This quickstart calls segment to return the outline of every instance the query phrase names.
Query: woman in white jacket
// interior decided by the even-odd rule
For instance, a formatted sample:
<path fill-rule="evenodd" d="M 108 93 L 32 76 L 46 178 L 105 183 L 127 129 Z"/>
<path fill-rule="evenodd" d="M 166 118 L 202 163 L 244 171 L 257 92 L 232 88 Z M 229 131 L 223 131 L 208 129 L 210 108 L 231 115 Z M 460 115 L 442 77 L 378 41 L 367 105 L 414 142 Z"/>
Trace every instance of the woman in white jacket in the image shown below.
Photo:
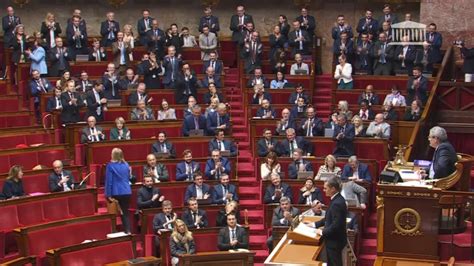
<path fill-rule="evenodd" d="M 352 68 L 351 64 L 347 62 L 346 56 L 345 55 L 341 55 L 338 59 L 339 63 L 336 67 L 334 75 L 334 78 L 338 80 L 338 89 L 353 89 Z"/>

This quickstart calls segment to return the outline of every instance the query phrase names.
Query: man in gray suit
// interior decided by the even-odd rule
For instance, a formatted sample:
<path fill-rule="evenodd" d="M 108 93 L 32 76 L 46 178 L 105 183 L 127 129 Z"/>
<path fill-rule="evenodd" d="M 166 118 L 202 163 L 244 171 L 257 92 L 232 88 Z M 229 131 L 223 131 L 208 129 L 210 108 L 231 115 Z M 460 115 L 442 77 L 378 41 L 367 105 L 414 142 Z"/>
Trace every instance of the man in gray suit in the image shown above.
<path fill-rule="evenodd" d="M 349 182 L 344 182 L 342 185 L 342 190 L 341 194 L 346 200 L 348 206 L 354 206 L 351 204 L 355 203 L 355 207 L 359 207 L 363 209 L 367 208 L 366 207 L 367 199 L 367 190 L 353 181 L 347 181 Z"/>
<path fill-rule="evenodd" d="M 293 219 L 300 213 L 299 209 L 293 207 L 291 203 L 289 198 L 283 196 L 280 200 L 280 206 L 274 209 L 273 213 L 272 222 L 272 226 L 291 226 Z M 273 235 L 267 239 L 267 246 L 270 252 L 272 251 L 273 247 Z"/>
<path fill-rule="evenodd" d="M 220 251 L 225 251 L 237 249 L 249 249 L 249 238 L 247 230 L 242 227 L 237 225 L 237 221 L 235 216 L 236 215 L 232 213 L 227 215 L 227 226 L 223 228 L 219 231 L 218 238 L 218 242 L 217 246 Z"/>
<path fill-rule="evenodd" d="M 211 52 L 215 52 L 217 47 L 218 42 L 216 34 L 210 31 L 208 26 L 204 26 L 203 28 L 203 32 L 200 34 L 199 39 L 199 44 L 201 51 L 201 58 L 204 62 L 205 61 L 209 60 L 209 55 Z"/>
<path fill-rule="evenodd" d="M 388 45 L 388 36 L 384 33 L 380 33 L 378 42 L 376 42 L 373 48 L 372 52 L 372 56 L 374 59 L 374 75 L 391 75 L 392 71 L 392 67 L 394 52 L 394 45 Z"/>
<path fill-rule="evenodd" d="M 389 124 L 384 121 L 384 117 L 382 113 L 378 113 L 375 117 L 374 121 L 371 122 L 368 127 L 366 133 L 367 136 L 371 136 L 377 138 L 389 139 L 391 135 L 391 131 L 390 124 Z"/>
<path fill-rule="evenodd" d="M 96 118 L 93 116 L 89 116 L 87 120 L 88 126 L 83 128 L 82 130 L 81 137 L 81 143 L 97 142 L 104 141 L 105 139 L 105 135 L 101 126 L 96 126 Z"/>

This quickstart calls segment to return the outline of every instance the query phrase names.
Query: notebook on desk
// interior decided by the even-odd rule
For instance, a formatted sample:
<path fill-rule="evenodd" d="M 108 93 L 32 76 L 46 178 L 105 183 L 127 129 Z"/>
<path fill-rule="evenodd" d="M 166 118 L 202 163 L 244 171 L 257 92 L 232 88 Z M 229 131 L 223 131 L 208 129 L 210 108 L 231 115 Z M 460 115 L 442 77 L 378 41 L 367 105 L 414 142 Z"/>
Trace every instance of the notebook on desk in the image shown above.
<path fill-rule="evenodd" d="M 89 60 L 89 55 L 85 54 L 79 54 L 77 55 L 76 56 L 76 62 L 88 62 Z"/>
<path fill-rule="evenodd" d="M 314 176 L 314 172 L 312 171 L 301 171 L 303 172 L 298 172 L 297 175 L 297 179 L 303 179 L 312 178 Z"/>
<path fill-rule="evenodd" d="M 121 99 L 108 99 L 107 102 L 107 106 L 110 107 L 120 107 L 121 105 Z"/>
<path fill-rule="evenodd" d="M 303 69 L 298 69 L 294 71 L 295 73 L 295 75 L 306 75 L 308 74 L 307 70 Z"/>
<path fill-rule="evenodd" d="M 320 176 L 320 180 L 323 181 L 329 180 L 329 179 L 334 177 L 336 176 L 335 173 L 321 173 Z"/>
<path fill-rule="evenodd" d="M 230 157 L 230 151 L 228 150 L 223 150 L 225 151 L 220 151 L 221 156 L 226 157 Z"/>
<path fill-rule="evenodd" d="M 192 129 L 194 130 L 189 130 L 188 135 L 191 136 L 204 136 L 204 130 L 202 129 Z"/>

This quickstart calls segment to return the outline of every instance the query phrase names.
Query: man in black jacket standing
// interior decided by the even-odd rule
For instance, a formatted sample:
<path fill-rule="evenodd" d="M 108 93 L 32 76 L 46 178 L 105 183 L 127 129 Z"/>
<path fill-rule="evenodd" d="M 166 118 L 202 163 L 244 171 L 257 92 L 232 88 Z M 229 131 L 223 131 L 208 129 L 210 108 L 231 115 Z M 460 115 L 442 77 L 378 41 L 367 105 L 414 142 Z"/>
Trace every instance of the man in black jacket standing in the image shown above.
<path fill-rule="evenodd" d="M 456 45 L 460 49 L 462 57 L 464 60 L 463 66 L 463 70 L 465 74 L 465 82 L 473 82 L 474 70 L 474 48 L 466 48 L 464 42 L 462 41 L 458 41 L 457 40 Z"/>

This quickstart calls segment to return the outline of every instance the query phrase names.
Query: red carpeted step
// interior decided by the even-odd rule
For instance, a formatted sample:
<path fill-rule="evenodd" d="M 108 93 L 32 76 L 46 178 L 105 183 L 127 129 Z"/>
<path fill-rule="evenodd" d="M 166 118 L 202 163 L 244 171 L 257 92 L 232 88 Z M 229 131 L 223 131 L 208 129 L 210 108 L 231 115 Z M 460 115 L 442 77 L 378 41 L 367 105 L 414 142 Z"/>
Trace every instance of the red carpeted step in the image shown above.
<path fill-rule="evenodd" d="M 258 187 L 239 187 L 239 195 L 242 194 L 258 194 L 260 192 L 260 188 Z"/>
<path fill-rule="evenodd" d="M 364 228 L 364 238 L 371 239 L 376 239 L 377 235 L 377 228 L 375 227 L 368 227 Z"/>
<path fill-rule="evenodd" d="M 368 225 L 366 226 L 373 227 L 377 227 L 377 215 L 378 214 L 374 213 L 370 215 Z"/>
<path fill-rule="evenodd" d="M 238 165 L 238 169 L 237 169 L 239 173 L 244 172 L 250 172 L 254 173 L 254 167 L 253 163 L 242 163 Z"/>
<path fill-rule="evenodd" d="M 265 235 L 250 235 L 249 240 L 250 247 L 251 246 L 257 247 L 257 246 L 261 248 L 265 248 L 266 239 L 269 238 Z M 261 247 L 258 245 L 262 245 Z"/>
<path fill-rule="evenodd" d="M 263 265 L 263 263 L 269 255 L 268 250 L 264 249 L 260 249 L 262 250 L 251 250 L 257 253 L 256 254 L 254 258 L 254 265 Z"/>
<path fill-rule="evenodd" d="M 376 258 L 376 255 L 374 254 L 363 254 L 358 256 L 358 261 L 357 265 L 360 266 L 373 266 Z"/>
<path fill-rule="evenodd" d="M 362 240 L 361 249 L 361 253 L 364 254 L 376 254 L 377 242 L 377 240 L 375 239 L 364 239 Z"/>
<path fill-rule="evenodd" d="M 249 150 L 245 150 L 243 146 L 243 143 L 241 142 L 239 142 L 239 146 L 240 152 L 239 150 L 239 155 L 240 159 L 242 157 L 247 157 L 252 158 L 252 154 Z"/>

